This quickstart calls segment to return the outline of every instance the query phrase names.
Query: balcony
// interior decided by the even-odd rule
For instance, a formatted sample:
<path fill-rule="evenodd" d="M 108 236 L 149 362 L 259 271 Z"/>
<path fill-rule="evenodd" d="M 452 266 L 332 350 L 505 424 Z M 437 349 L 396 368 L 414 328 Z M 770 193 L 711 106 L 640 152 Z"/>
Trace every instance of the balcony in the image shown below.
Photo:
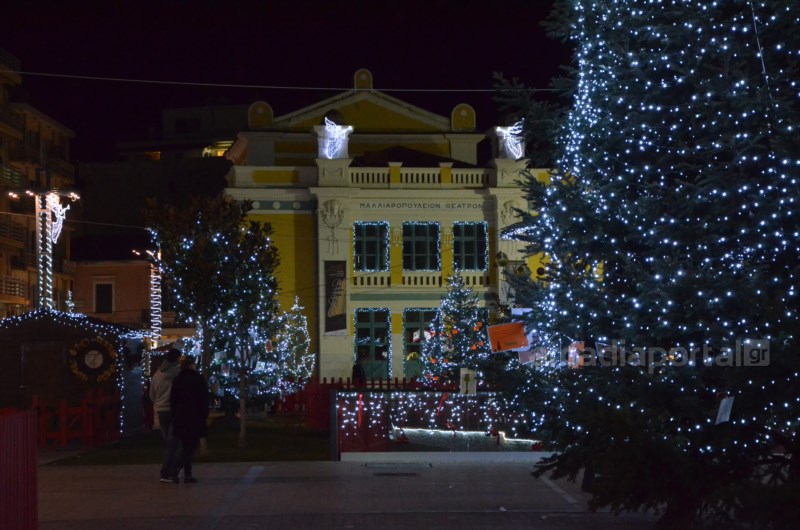
<path fill-rule="evenodd" d="M 14 56 L 3 48 L 0 48 L 0 65 L 4 66 L 10 70 L 16 72 L 20 72 L 20 63 L 19 59 Z"/>
<path fill-rule="evenodd" d="M 429 189 L 433 187 L 450 188 L 484 188 L 489 184 L 491 170 L 480 168 L 455 168 L 450 170 L 450 182 L 443 182 L 441 168 L 400 168 L 400 175 L 399 182 L 391 183 L 390 168 L 375 167 L 373 168 L 348 168 L 350 185 L 355 187 L 370 188 L 414 189 L 416 188 Z"/>
<path fill-rule="evenodd" d="M 21 115 L 4 106 L 0 106 L 0 123 L 4 124 L 14 131 L 18 133 L 17 137 L 21 140 L 23 132 L 23 119 Z"/>
<path fill-rule="evenodd" d="M 22 172 L 13 167 L 6 164 L 0 163 L 0 180 L 2 184 L 8 187 L 20 188 L 27 185 L 27 179 L 25 179 Z"/>
<path fill-rule="evenodd" d="M 21 298 L 27 298 L 27 283 L 12 277 L 0 277 L 0 295 L 11 296 L 15 296 Z"/>
<path fill-rule="evenodd" d="M 240 188 L 291 187 L 311 187 L 324 184 L 326 179 L 331 178 L 340 186 L 368 189 L 484 189 L 490 185 L 496 172 L 493 168 L 405 167 L 396 168 L 384 167 L 340 167 L 332 168 L 320 167 L 317 175 L 317 168 L 279 167 L 233 166 L 229 179 L 232 187 Z M 399 170 L 399 177 L 395 182 L 392 178 L 392 172 Z"/>
<path fill-rule="evenodd" d="M 36 269 L 38 264 L 37 263 L 36 254 L 32 252 L 24 252 L 20 255 L 14 255 L 10 256 L 10 264 L 13 269 L 19 270 L 23 270 Z"/>
<path fill-rule="evenodd" d="M 49 155 L 42 154 L 41 146 L 33 145 L 18 145 L 13 148 L 9 152 L 11 160 L 20 163 L 26 163 L 40 165 L 41 167 L 61 176 L 70 179 L 74 179 L 74 165 L 62 158 L 64 156 L 52 151 Z"/>
<path fill-rule="evenodd" d="M 25 242 L 26 234 L 26 227 L 16 222 L 5 220 L 0 220 L 0 238 L 8 239 L 16 242 L 23 243 Z"/>
<path fill-rule="evenodd" d="M 402 284 L 405 287 L 439 288 L 443 286 L 442 275 L 441 271 L 403 271 Z"/>
<path fill-rule="evenodd" d="M 379 271 L 377 272 L 355 272 L 352 277 L 352 285 L 355 287 L 389 287 L 391 284 L 391 273 L 388 271 Z"/>

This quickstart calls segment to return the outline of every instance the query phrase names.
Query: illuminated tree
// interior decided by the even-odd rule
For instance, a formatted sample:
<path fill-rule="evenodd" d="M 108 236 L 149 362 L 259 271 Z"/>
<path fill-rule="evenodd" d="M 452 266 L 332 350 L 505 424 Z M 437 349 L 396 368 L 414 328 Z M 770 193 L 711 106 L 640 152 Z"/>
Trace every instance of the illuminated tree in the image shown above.
<path fill-rule="evenodd" d="M 480 307 L 477 295 L 466 285 L 460 274 L 457 272 L 448 279 L 447 294 L 442 301 L 438 312 L 428 330 L 422 349 L 423 376 L 426 381 L 440 383 L 459 383 L 459 368 L 479 369 L 481 363 L 489 359 L 491 352 L 487 331 L 487 313 L 485 308 Z"/>
<path fill-rule="evenodd" d="M 226 355 L 225 365 L 232 368 L 227 374 L 222 373 L 222 363 L 214 365 L 216 383 L 229 390 L 234 385 L 238 388 L 232 393 L 239 398 L 240 433 L 239 446 L 246 444 L 246 405 L 251 386 L 261 390 L 277 386 L 277 380 L 267 378 L 269 373 L 259 369 L 253 378 L 253 371 L 269 360 L 265 345 L 270 337 L 276 332 L 277 288 L 274 271 L 279 262 L 277 250 L 270 240 L 271 226 L 247 220 L 246 216 L 251 207 L 250 202 L 239 202 L 223 195 L 212 198 L 194 198 L 188 208 L 160 207 L 152 200 L 144 212 L 156 243 L 161 250 L 161 257 L 156 264 L 162 269 L 164 286 L 171 291 L 178 312 L 191 321 L 197 322 L 202 342 L 201 370 L 208 379 L 212 372 L 212 351 L 222 351 Z"/>
<path fill-rule="evenodd" d="M 220 194 L 215 197 L 193 197 L 189 205 L 183 208 L 158 204 L 155 199 L 148 200 L 143 215 L 151 233 L 153 242 L 160 250 L 160 256 L 151 257 L 162 273 L 162 288 L 169 293 L 176 313 L 185 321 L 196 323 L 202 338 L 200 366 L 203 373 L 208 377 L 212 354 L 212 343 L 215 331 L 216 320 L 222 309 L 232 303 L 222 299 L 221 294 L 232 292 L 228 285 L 236 279 L 226 275 L 219 266 L 223 261 L 225 250 L 221 242 L 230 239 L 238 239 L 240 230 L 244 223 L 250 206 Z"/>
<path fill-rule="evenodd" d="M 573 104 L 561 129 L 557 167 L 548 186 L 527 178 L 524 189 L 536 213 L 524 217 L 514 236 L 528 241 L 527 253 L 544 252 L 550 259 L 543 282 L 515 284 L 517 300 L 532 308 L 530 322 L 557 351 L 576 340 L 610 346 L 607 357 L 588 356 L 586 362 L 613 361 L 616 366 L 588 366 L 580 370 L 555 369 L 548 378 L 531 378 L 539 398 L 536 402 L 519 393 L 513 399 L 524 402 L 558 454 L 542 469 L 573 477 L 587 464 L 600 472 L 592 488 L 592 505 L 633 510 L 666 506 L 663 523 L 684 528 L 700 517 L 714 517 L 721 525 L 743 520 L 774 523 L 796 503 L 800 469 L 797 332 L 800 243 L 798 173 L 798 8 L 790 0 L 726 1 L 565 0 L 558 3 L 562 33 L 574 41 L 577 72 Z M 715 423 L 722 396 L 735 397 L 729 422 Z M 771 366 L 762 355 L 749 356 L 751 345 L 770 346 Z"/>
<path fill-rule="evenodd" d="M 222 260 L 218 265 L 220 274 L 230 279 L 220 291 L 220 298 L 226 302 L 217 316 L 216 338 L 223 344 L 228 360 L 232 362 L 233 368 L 238 384 L 240 426 L 239 446 L 244 447 L 246 443 L 246 421 L 247 401 L 251 384 L 251 372 L 257 368 L 259 362 L 270 363 L 270 353 L 265 346 L 269 338 L 276 333 L 278 322 L 277 282 L 273 273 L 279 262 L 277 248 L 270 242 L 271 226 L 250 220 L 235 236 L 219 240 Z M 277 381 L 273 379 L 261 380 L 261 385 L 277 386 Z"/>
<path fill-rule="evenodd" d="M 303 312 L 303 307 L 299 305 L 299 300 L 297 296 L 293 305 L 289 311 L 282 314 L 281 321 L 274 343 L 274 348 L 276 355 L 274 362 L 275 369 L 277 373 L 277 389 L 282 394 L 292 394 L 300 390 L 313 374 L 315 363 L 315 355 L 309 351 L 310 345 L 310 337 L 308 331 L 307 319 Z"/>

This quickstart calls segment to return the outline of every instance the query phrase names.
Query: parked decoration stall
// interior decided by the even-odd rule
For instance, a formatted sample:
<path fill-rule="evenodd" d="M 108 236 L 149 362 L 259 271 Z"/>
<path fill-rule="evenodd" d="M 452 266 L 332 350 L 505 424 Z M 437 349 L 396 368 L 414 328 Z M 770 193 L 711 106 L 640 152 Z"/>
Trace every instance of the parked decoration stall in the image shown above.
<path fill-rule="evenodd" d="M 38 409 L 40 445 L 56 444 L 63 445 L 77 439 L 84 444 L 94 445 L 142 429 L 142 364 L 136 357 L 141 350 L 142 332 L 75 313 L 66 313 L 45 308 L 32 311 L 20 316 L 0 320 L 0 367 L 0 408 Z"/>

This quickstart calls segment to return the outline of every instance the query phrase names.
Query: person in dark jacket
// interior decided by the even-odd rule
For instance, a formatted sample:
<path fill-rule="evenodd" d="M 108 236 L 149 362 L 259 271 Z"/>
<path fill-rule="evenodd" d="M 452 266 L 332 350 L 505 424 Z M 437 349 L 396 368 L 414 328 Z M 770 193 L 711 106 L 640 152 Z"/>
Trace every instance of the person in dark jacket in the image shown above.
<path fill-rule="evenodd" d="M 173 417 L 173 435 L 180 440 L 182 448 L 180 457 L 172 467 L 172 474 L 173 482 L 178 483 L 180 470 L 184 470 L 184 483 L 193 483 L 197 482 L 192 473 L 192 457 L 199 444 L 201 439 L 207 437 L 207 420 L 209 413 L 208 387 L 205 378 L 197 371 L 194 357 L 186 356 L 181 359 L 181 371 L 173 380 L 170 395 L 170 406 Z"/>

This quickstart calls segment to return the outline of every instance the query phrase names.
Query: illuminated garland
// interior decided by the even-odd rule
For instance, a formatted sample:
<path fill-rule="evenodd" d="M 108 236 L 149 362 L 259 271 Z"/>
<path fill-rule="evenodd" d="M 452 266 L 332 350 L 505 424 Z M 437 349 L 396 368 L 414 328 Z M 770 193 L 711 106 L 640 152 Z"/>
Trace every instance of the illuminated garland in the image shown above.
<path fill-rule="evenodd" d="M 159 263 L 150 263 L 150 309 L 151 331 L 151 338 L 157 346 L 161 339 L 162 329 L 162 303 L 161 280 L 161 273 Z"/>
<path fill-rule="evenodd" d="M 530 431 L 530 427 L 524 415 L 511 408 L 498 393 L 483 393 L 472 395 L 444 392 L 371 392 L 337 392 L 337 409 L 340 420 L 338 427 L 340 438 L 359 437 L 367 429 L 371 436 L 400 442 L 396 435 L 408 429 L 424 430 L 430 433 L 441 432 L 463 436 L 473 433 L 480 433 L 485 436 L 499 436 L 500 431 L 510 432 L 512 438 L 538 444 L 535 440 L 524 438 L 523 434 Z"/>

